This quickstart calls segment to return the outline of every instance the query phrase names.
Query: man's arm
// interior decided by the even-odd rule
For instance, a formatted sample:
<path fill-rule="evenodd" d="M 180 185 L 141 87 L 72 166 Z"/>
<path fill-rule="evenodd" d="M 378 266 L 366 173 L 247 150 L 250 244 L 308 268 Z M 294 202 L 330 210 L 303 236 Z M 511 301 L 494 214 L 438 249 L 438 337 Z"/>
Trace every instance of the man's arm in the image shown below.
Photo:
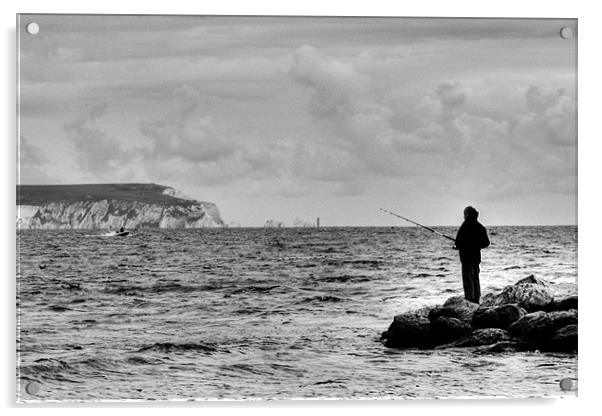
<path fill-rule="evenodd" d="M 459 229 L 456 236 L 455 241 L 455 247 L 456 249 L 460 249 L 463 247 L 464 243 L 464 235 L 465 233 L 464 224 L 462 224 Z"/>

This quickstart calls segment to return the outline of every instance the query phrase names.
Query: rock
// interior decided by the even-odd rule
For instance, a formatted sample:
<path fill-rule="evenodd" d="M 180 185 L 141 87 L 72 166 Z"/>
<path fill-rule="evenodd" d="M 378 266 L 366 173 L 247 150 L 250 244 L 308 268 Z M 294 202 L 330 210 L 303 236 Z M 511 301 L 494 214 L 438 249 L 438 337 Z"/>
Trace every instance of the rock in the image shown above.
<path fill-rule="evenodd" d="M 447 348 L 468 347 L 481 346 L 494 344 L 502 342 L 506 342 L 511 340 L 511 338 L 507 331 L 497 328 L 486 328 L 476 330 L 470 334 L 454 342 L 437 347 L 437 349 Z"/>
<path fill-rule="evenodd" d="M 443 307 L 456 308 L 456 309 L 465 308 L 474 308 L 478 307 L 478 304 L 469 301 L 464 298 L 464 296 L 454 296 L 449 298 L 444 302 Z"/>
<path fill-rule="evenodd" d="M 481 308 L 494 306 L 498 306 L 500 305 L 496 305 L 498 295 L 500 295 L 497 293 L 487 293 L 483 295 L 482 296 L 480 300 L 480 305 L 479 305 Z"/>
<path fill-rule="evenodd" d="M 563 327 L 557 330 L 549 342 L 545 345 L 543 349 L 547 351 L 566 352 L 577 352 L 578 346 L 578 326 L 571 324 Z"/>
<path fill-rule="evenodd" d="M 499 306 L 509 304 L 516 304 L 524 309 L 528 312 L 532 312 L 542 310 L 549 308 L 553 301 L 553 296 L 551 290 L 547 287 L 540 284 L 532 283 L 523 283 L 505 287 L 501 293 L 497 294 L 489 294 L 482 299 L 481 306 L 486 307 Z"/>
<path fill-rule="evenodd" d="M 430 323 L 427 335 L 427 345 L 431 347 L 449 343 L 467 335 L 471 330 L 470 326 L 465 322 L 459 319 L 451 317 L 441 316 Z"/>
<path fill-rule="evenodd" d="M 577 294 L 572 296 L 569 296 L 558 300 L 554 300 L 554 302 L 550 306 L 549 311 L 567 311 L 573 309 L 578 310 L 578 298 Z"/>
<path fill-rule="evenodd" d="M 546 312 L 540 311 L 528 314 L 524 316 L 509 327 L 508 333 L 526 343 L 529 349 L 546 349 L 556 331 L 568 325 L 577 325 L 578 321 L 578 315 L 576 310 L 564 311 Z"/>
<path fill-rule="evenodd" d="M 542 279 L 537 278 L 533 275 L 529 275 L 529 276 L 520 280 L 515 283 L 515 285 L 530 284 L 534 284 L 544 286 L 550 286 L 548 282 Z"/>
<path fill-rule="evenodd" d="M 385 346 L 395 348 L 399 348 L 424 347 L 430 323 L 427 317 L 419 313 L 404 313 L 396 316 L 386 332 L 382 333 L 382 337 L 385 341 Z"/>
<path fill-rule="evenodd" d="M 428 317 L 429 321 L 433 321 L 442 316 L 455 318 L 460 319 L 460 315 L 459 310 L 453 308 L 445 307 L 435 307 L 429 312 Z"/>
<path fill-rule="evenodd" d="M 472 319 L 472 324 L 473 328 L 495 328 L 508 329 L 509 326 L 521 318 L 526 314 L 525 310 L 514 304 L 505 305 L 490 307 L 481 307 L 474 312 Z"/>
<path fill-rule="evenodd" d="M 467 323 L 471 322 L 473 314 L 479 306 L 477 303 L 474 303 L 467 300 L 462 296 L 455 296 L 455 297 L 448 298 L 440 309 L 445 312 L 440 316 L 447 316 L 456 318 Z M 453 310 L 453 313 L 448 311 Z M 449 315 L 444 314 L 449 312 Z"/>

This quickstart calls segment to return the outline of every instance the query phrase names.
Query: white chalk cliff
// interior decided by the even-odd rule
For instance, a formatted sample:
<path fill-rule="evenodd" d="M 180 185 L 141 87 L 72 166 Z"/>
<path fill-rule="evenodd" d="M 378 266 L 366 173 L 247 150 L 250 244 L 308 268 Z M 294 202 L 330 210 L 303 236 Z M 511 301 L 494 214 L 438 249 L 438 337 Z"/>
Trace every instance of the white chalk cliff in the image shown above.
<path fill-rule="evenodd" d="M 17 188 L 17 229 L 113 229 L 124 227 L 128 229 L 137 228 L 189 228 L 222 227 L 224 223 L 215 204 L 208 202 L 200 202 L 186 196 L 175 189 L 153 184 L 114 184 L 110 185 L 43 185 L 21 186 Z"/>

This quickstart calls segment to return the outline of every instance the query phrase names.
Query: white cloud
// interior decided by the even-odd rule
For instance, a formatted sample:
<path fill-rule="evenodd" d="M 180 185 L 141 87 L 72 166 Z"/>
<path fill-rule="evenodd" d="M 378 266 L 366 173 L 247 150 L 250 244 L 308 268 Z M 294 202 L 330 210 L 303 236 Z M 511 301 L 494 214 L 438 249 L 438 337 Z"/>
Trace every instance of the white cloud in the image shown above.
<path fill-rule="evenodd" d="M 29 142 L 27 138 L 21 135 L 19 142 L 18 149 L 18 179 L 19 183 L 30 184 L 45 183 L 53 177 L 48 172 L 48 167 L 50 161 L 45 153 L 40 148 Z"/>
<path fill-rule="evenodd" d="M 232 142 L 218 135 L 215 130 L 210 117 L 200 114 L 201 97 L 197 89 L 187 86 L 180 86 L 174 92 L 177 103 L 177 108 L 160 119 L 152 120 L 143 120 L 140 124 L 140 132 L 151 140 L 150 146 L 141 150 L 145 156 L 152 159 L 167 160 L 174 158 L 179 158 L 187 162 L 208 162 L 231 156 L 234 152 L 235 148 Z"/>
<path fill-rule="evenodd" d="M 86 110 L 85 114 L 71 121 L 64 124 L 64 132 L 67 138 L 72 144 L 75 150 L 75 158 L 81 169 L 86 172 L 92 175 L 100 175 L 111 174 L 117 169 L 122 168 L 122 165 L 130 161 L 133 155 L 130 151 L 125 151 L 117 139 L 109 135 L 98 125 L 97 121 L 107 109 L 107 105 L 104 103 L 89 106 Z"/>
<path fill-rule="evenodd" d="M 515 83 L 511 88 L 525 93 L 503 94 L 501 98 L 510 102 L 501 110 L 495 100 L 499 90 L 494 82 L 492 89 L 486 80 L 477 81 L 470 87 L 457 80 L 441 80 L 432 91 L 425 91 L 422 99 L 408 100 L 407 96 L 382 91 L 369 73 L 362 73 L 353 63 L 353 58 L 343 62 L 322 53 L 307 45 L 297 50 L 291 74 L 294 80 L 311 89 L 312 93 L 309 111 L 315 122 L 337 137 L 342 158 L 358 168 L 349 172 L 345 182 L 360 181 L 366 176 L 383 177 L 399 177 L 402 182 L 417 177 L 423 185 L 438 188 L 438 180 L 448 192 L 465 192 L 468 188 L 494 197 L 496 187 L 513 189 L 515 193 L 534 192 L 564 192 L 574 173 L 574 153 L 556 150 L 553 145 L 574 145 L 574 101 L 561 90 L 543 94 L 538 87 Z"/>

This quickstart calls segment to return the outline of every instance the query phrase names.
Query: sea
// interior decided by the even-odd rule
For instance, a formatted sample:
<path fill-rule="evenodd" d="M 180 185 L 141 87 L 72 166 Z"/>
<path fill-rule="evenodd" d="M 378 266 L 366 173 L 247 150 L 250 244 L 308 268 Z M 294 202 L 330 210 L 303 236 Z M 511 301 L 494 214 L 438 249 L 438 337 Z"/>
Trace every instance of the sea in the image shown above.
<path fill-rule="evenodd" d="M 397 314 L 424 306 L 440 304 L 450 297 L 463 294 L 458 254 L 447 240 L 417 227 L 347 228 L 237 228 L 174 230 L 134 229 L 128 237 L 109 237 L 101 230 L 22 230 L 17 232 L 17 400 L 22 402 L 75 401 L 143 401 L 231 399 L 379 399 L 493 397 L 556 397 L 573 393 L 560 390 L 559 383 L 564 378 L 577 379 L 577 356 L 569 354 L 525 352 L 487 354 L 475 349 L 425 350 L 399 350 L 384 347 L 379 338 Z M 482 253 L 481 284 L 483 293 L 497 291 L 531 274 L 547 280 L 560 296 L 577 292 L 577 226 L 488 227 L 492 245 Z M 438 227 L 439 231 L 455 236 L 456 228 Z"/>

